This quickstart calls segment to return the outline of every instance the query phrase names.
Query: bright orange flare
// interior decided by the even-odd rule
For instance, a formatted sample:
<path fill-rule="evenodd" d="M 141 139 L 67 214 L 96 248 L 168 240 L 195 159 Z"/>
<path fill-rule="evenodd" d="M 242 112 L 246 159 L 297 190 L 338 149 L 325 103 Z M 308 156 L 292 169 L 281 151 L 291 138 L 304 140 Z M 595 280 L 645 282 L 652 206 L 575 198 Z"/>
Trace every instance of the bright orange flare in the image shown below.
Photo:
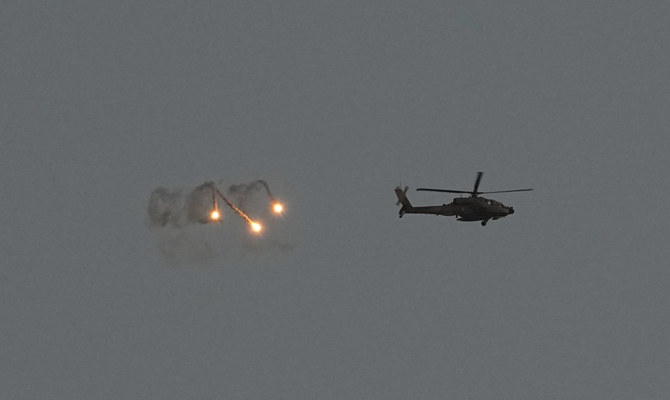
<path fill-rule="evenodd" d="M 273 207 L 273 211 L 278 214 L 280 214 L 284 211 L 284 207 L 281 203 L 277 202 L 278 203 L 274 203 Z"/>
<path fill-rule="evenodd" d="M 221 216 L 218 210 L 217 211 L 216 209 L 212 211 L 210 215 L 211 220 L 212 220 L 216 221 L 220 219 Z"/>
<path fill-rule="evenodd" d="M 262 231 L 262 225 L 254 221 L 250 221 L 251 228 L 254 232 L 259 233 Z"/>

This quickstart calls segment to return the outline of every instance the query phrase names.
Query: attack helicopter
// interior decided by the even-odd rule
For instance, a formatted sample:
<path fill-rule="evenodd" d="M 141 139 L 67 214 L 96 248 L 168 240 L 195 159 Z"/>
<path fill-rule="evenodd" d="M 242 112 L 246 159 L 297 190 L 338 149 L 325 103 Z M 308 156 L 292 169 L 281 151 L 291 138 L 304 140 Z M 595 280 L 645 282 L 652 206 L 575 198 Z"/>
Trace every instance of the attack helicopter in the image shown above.
<path fill-rule="evenodd" d="M 458 221 L 481 221 L 481 225 L 485 226 L 489 220 L 496 220 L 514 213 L 513 207 L 509 207 L 498 201 L 478 196 L 484 194 L 529 191 L 534 189 L 520 189 L 497 191 L 480 192 L 478 189 L 484 172 L 478 172 L 474 187 L 472 191 L 468 191 L 444 189 L 418 188 L 417 191 L 427 191 L 466 194 L 471 196 L 465 197 L 454 198 L 452 203 L 433 206 L 413 206 L 408 199 L 406 195 L 408 188 L 407 186 L 403 189 L 399 187 L 394 188 L 398 199 L 397 205 L 403 205 L 399 211 L 399 217 L 402 218 L 404 214 L 408 213 L 419 214 L 429 214 L 449 216 L 456 216 Z"/>

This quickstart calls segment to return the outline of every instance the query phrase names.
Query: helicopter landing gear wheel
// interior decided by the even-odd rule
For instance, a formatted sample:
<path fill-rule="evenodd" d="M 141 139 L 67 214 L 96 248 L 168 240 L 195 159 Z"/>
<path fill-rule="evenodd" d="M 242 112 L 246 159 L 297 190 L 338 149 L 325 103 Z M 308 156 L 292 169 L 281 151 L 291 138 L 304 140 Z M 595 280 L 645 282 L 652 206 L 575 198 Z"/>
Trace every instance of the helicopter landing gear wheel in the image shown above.
<path fill-rule="evenodd" d="M 482 221 L 481 220 L 481 225 L 484 226 L 486 226 L 487 222 L 486 220 Z"/>

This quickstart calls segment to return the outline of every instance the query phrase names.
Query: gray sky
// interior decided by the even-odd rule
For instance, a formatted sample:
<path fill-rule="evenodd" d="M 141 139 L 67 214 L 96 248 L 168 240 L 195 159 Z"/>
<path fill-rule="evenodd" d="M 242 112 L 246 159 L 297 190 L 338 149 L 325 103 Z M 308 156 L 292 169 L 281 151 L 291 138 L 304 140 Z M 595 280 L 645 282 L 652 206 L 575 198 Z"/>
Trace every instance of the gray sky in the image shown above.
<path fill-rule="evenodd" d="M 670 297 L 668 196 L 670 7 L 664 2 L 338 2 L 70 2 L 6 3 L 0 16 L 0 102 L 2 186 L 0 284 L 0 394 L 9 399 L 135 398 L 158 399 L 664 399 L 670 391 Z M 178 233 L 192 244 L 184 252 L 208 248 L 205 261 L 190 253 L 176 261 L 159 250 L 167 234 L 145 226 L 148 196 L 156 186 L 190 189 L 207 180 L 223 181 L 222 186 L 266 179 L 290 209 L 268 237 L 291 236 L 292 250 L 249 246 L 246 231 L 233 217 L 219 227 L 193 227 Z M 414 191 L 419 186 L 471 189 L 477 171 L 484 171 L 482 191 L 534 187 L 534 192 L 495 195 L 517 213 L 485 227 L 451 218 L 409 215 L 399 221 L 392 187 L 410 185 L 409 197 L 416 205 L 448 203 L 452 196 Z"/>

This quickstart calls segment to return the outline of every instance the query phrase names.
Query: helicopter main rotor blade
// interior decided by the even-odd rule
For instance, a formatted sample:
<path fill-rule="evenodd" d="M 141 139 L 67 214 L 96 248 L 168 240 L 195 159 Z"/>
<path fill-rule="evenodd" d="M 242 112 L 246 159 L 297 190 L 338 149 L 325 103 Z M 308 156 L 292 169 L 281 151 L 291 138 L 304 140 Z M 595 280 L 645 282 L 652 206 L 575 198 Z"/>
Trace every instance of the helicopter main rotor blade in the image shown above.
<path fill-rule="evenodd" d="M 456 193 L 467 194 L 471 194 L 474 192 L 468 191 L 455 190 L 441 189 L 422 188 L 418 188 L 415 190 L 420 191 L 426 191 L 439 192 Z"/>
<path fill-rule="evenodd" d="M 498 193 L 517 192 L 527 191 L 531 191 L 534 189 L 530 188 L 532 189 L 518 189 L 512 190 L 496 191 L 478 192 L 480 194 L 485 194 Z"/>
<path fill-rule="evenodd" d="M 480 184 L 481 179 L 483 175 L 483 172 L 478 172 L 474 187 L 473 193 L 481 193 L 477 191 Z"/>

